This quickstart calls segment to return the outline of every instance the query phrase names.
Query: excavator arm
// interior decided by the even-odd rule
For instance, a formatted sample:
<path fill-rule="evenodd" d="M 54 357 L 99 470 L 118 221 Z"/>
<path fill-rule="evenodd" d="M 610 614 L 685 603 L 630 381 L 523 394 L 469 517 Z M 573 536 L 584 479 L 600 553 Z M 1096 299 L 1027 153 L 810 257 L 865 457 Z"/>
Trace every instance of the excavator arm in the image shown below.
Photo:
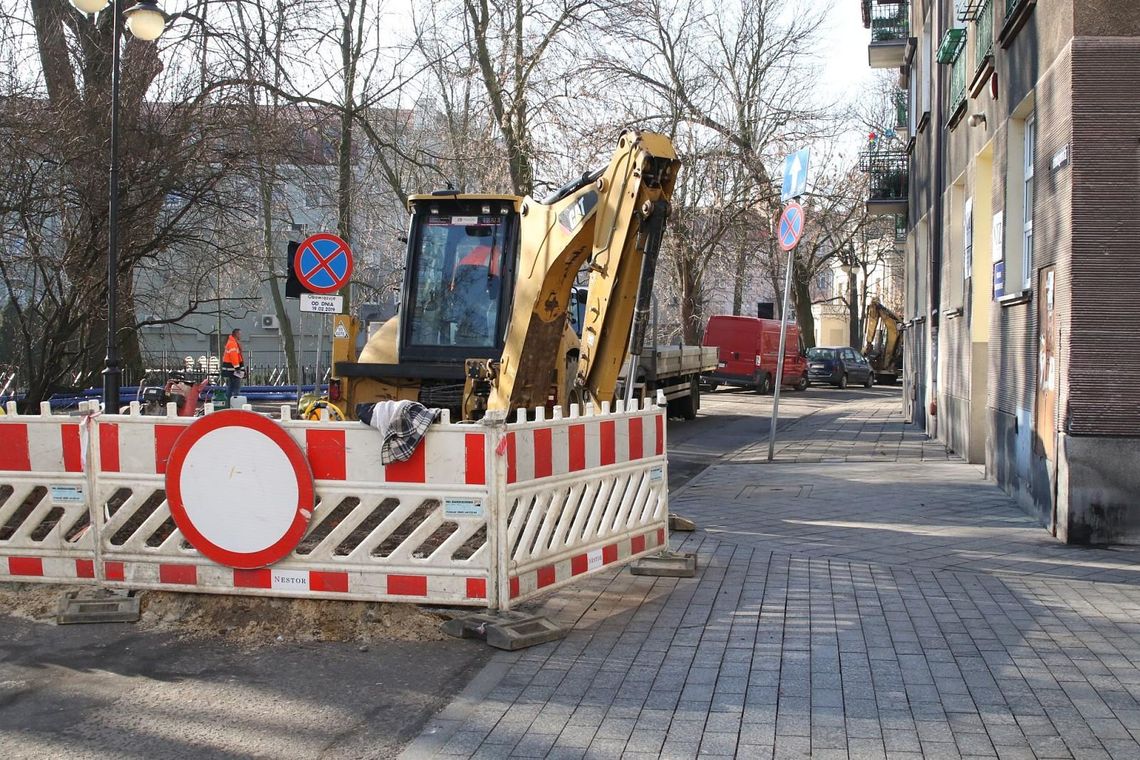
<path fill-rule="evenodd" d="M 579 270 L 587 264 L 591 275 L 576 383 L 589 399 L 611 399 L 619 371 L 631 341 L 632 330 L 639 350 L 668 206 L 680 164 L 669 138 L 655 133 L 625 131 L 611 160 L 604 169 L 584 175 L 541 202 L 528 198 L 523 201 L 518 264 L 511 316 L 500 361 L 468 360 L 464 405 L 465 416 L 477 416 L 483 391 L 487 391 L 486 409 L 507 411 L 544 405 L 552 387 L 572 287 Z"/>
<path fill-rule="evenodd" d="M 899 351 L 901 334 L 897 325 L 902 321 L 894 312 L 882 304 L 877 298 L 873 298 L 867 309 L 865 321 L 866 326 L 864 354 L 871 362 L 876 371 L 886 373 L 897 372 L 896 363 L 896 355 Z M 876 346 L 876 337 L 881 323 L 884 331 L 884 338 L 882 346 Z"/>

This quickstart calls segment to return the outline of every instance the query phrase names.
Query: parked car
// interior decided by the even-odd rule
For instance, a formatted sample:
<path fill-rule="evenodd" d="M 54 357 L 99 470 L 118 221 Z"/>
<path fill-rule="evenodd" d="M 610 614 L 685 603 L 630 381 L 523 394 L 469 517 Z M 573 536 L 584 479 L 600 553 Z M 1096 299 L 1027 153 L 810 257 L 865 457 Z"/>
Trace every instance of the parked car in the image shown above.
<path fill-rule="evenodd" d="M 702 343 L 706 346 L 716 346 L 718 350 L 718 368 L 706 377 L 706 387 L 715 387 L 720 384 L 748 387 L 763 395 L 772 391 L 776 375 L 780 335 L 780 321 L 744 316 L 714 315 L 709 318 Z M 787 330 L 782 385 L 801 392 L 809 386 L 806 362 L 800 348 L 800 333 L 798 325 L 788 323 Z"/>
<path fill-rule="evenodd" d="M 849 383 L 862 384 L 869 389 L 873 386 L 874 376 L 871 366 L 865 358 L 850 347 L 815 347 L 807 351 L 808 374 L 812 383 L 826 383 L 845 389 Z"/>

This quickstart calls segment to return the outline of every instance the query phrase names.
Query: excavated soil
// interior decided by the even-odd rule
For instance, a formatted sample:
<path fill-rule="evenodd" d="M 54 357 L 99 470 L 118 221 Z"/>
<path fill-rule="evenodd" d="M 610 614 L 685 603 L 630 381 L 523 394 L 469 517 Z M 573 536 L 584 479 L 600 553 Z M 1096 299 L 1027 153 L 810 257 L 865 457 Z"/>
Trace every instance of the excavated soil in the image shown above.
<path fill-rule="evenodd" d="M 146 591 L 141 593 L 141 618 L 138 624 L 142 629 L 172 633 L 183 638 L 219 638 L 238 646 L 251 646 L 274 642 L 367 642 L 388 640 L 417 641 L 439 640 L 446 636 L 438 629 L 444 617 L 414 605 L 381 603 L 229 596 Z M 54 624 L 59 599 L 67 591 L 77 587 L 33 584 L 0 584 L 0 613 L 40 622 Z"/>

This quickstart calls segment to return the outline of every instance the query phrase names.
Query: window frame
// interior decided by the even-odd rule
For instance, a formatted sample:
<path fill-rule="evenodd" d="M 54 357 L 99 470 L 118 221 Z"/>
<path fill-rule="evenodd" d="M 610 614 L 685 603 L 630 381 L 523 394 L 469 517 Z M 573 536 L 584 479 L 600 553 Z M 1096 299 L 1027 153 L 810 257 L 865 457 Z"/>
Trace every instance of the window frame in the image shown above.
<path fill-rule="evenodd" d="M 1023 124 L 1022 167 L 1022 219 L 1023 223 L 1021 239 L 1021 264 L 1023 289 L 1028 290 L 1032 288 L 1033 280 L 1033 208 L 1036 196 L 1034 183 L 1035 175 L 1034 167 L 1036 154 L 1036 121 L 1034 112 L 1030 112 L 1026 117 Z"/>

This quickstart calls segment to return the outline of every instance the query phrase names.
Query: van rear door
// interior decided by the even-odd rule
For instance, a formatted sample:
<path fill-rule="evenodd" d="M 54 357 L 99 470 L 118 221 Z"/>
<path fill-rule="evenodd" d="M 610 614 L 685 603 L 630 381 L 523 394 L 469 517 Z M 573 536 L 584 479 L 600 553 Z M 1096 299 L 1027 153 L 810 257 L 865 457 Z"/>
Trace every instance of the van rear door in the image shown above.
<path fill-rule="evenodd" d="M 751 324 L 752 320 L 738 318 L 727 316 L 714 316 L 710 318 L 704 341 L 705 345 L 714 345 L 718 347 L 718 375 L 739 378 L 753 378 L 754 366 L 756 351 L 755 327 Z"/>

